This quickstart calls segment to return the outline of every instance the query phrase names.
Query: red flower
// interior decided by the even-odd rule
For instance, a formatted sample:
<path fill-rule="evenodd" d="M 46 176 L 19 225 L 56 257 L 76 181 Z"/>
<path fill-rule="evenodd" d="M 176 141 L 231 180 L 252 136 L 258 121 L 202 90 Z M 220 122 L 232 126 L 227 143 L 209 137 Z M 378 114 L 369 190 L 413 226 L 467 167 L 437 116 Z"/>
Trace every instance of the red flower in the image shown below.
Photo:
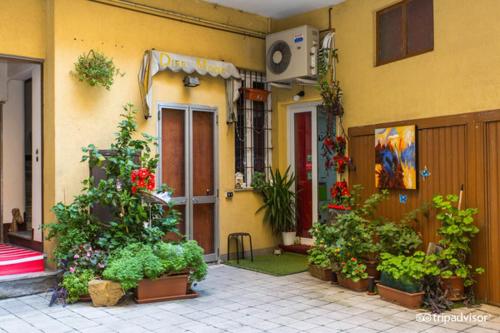
<path fill-rule="evenodd" d="M 357 259 L 353 257 L 352 256 L 351 261 L 353 261 L 353 262 L 357 261 Z"/>
<path fill-rule="evenodd" d="M 139 178 L 143 180 L 147 178 L 149 174 L 149 170 L 146 168 L 143 167 L 139 169 Z"/>
<path fill-rule="evenodd" d="M 137 190 L 137 187 L 136 186 L 132 186 L 131 190 L 133 194 L 136 194 Z"/>

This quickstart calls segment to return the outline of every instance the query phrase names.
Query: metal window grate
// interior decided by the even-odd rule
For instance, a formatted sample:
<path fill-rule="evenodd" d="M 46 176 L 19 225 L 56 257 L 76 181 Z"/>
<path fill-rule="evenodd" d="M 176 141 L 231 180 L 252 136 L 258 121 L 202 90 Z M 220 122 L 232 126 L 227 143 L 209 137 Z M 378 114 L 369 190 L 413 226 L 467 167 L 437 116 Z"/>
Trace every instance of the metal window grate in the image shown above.
<path fill-rule="evenodd" d="M 266 102 L 253 101 L 245 98 L 243 92 L 237 102 L 237 121 L 235 133 L 235 168 L 236 172 L 241 172 L 244 176 L 244 180 L 249 188 L 252 183 L 252 176 L 256 171 L 265 173 L 267 178 L 271 170 L 272 158 L 272 125 L 271 100 L 269 94 Z M 240 70 L 240 74 L 242 78 L 242 92 L 247 88 L 254 88 L 270 90 L 270 86 L 266 82 L 265 73 L 245 70 Z"/>

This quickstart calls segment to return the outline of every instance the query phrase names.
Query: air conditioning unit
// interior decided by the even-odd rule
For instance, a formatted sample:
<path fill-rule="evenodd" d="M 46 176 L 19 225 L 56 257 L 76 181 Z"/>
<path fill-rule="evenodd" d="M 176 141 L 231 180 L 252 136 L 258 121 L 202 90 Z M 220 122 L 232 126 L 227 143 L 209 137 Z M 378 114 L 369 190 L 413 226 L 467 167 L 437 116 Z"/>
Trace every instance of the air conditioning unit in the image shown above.
<path fill-rule="evenodd" d="M 311 26 L 305 25 L 291 29 L 271 34 L 266 37 L 266 77 L 268 82 L 291 82 L 298 78 L 314 79 L 317 74 L 317 56 L 319 44 L 319 30 Z"/>

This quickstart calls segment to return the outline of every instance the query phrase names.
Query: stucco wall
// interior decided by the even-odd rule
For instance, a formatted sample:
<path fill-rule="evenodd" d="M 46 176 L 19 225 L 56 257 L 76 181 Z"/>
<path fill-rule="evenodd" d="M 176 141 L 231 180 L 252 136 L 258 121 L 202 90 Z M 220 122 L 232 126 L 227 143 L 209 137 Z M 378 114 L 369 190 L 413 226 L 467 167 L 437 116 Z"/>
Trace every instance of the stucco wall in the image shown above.
<path fill-rule="evenodd" d="M 54 163 L 55 167 L 54 190 L 54 200 L 68 202 L 81 188 L 80 181 L 88 172 L 87 166 L 80 163 L 81 147 L 91 143 L 102 149 L 110 146 L 123 104 L 129 102 L 141 107 L 137 78 L 140 63 L 144 50 L 153 48 L 183 54 L 230 61 L 239 67 L 263 70 L 264 44 L 262 40 L 196 26 L 82 0 L 54 2 L 54 107 Z M 233 129 L 225 124 L 225 94 L 223 79 L 202 78 L 200 86 L 194 89 L 184 88 L 182 82 L 183 75 L 164 71 L 155 77 L 153 87 L 154 91 L 153 102 L 192 103 L 218 107 L 219 114 L 220 188 L 221 194 L 233 188 L 234 178 L 234 146 Z M 261 217 L 254 214 L 260 203 L 254 193 L 237 193 L 232 201 L 220 197 L 220 253 L 225 253 L 226 233 L 234 231 L 248 231 L 255 237 L 254 248 L 267 248 L 275 245 L 270 233 L 263 223 Z M 117 77 L 110 91 L 100 88 L 91 87 L 79 81 L 70 74 L 77 57 L 93 48 L 100 50 L 112 58 L 121 71 L 126 73 L 124 77 Z M 153 117 L 145 121 L 141 111 L 138 115 L 139 132 L 157 133 L 157 118 Z M 156 116 L 156 106 L 151 112 Z M 254 15 L 247 15 L 250 20 Z"/>
<path fill-rule="evenodd" d="M 391 0 L 348 0 L 332 9 L 332 24 L 336 31 L 336 45 L 339 50 L 338 78 L 344 91 L 345 111 L 345 127 L 365 125 L 398 120 L 464 113 L 500 108 L 500 78 L 496 70 L 500 65 L 500 40 L 494 37 L 499 35 L 498 14 L 500 10 L 500 2 L 495 0 L 472 1 L 462 0 L 434 0 L 434 51 L 410 58 L 375 67 L 375 12 L 395 2 Z M 328 8 L 323 9 L 273 22 L 272 31 L 278 31 L 304 24 L 310 24 L 324 30 L 328 25 Z M 286 138 L 283 114 L 285 110 L 282 103 L 291 102 L 291 97 L 299 88 L 290 92 L 273 90 L 273 101 L 277 109 L 279 132 L 275 132 L 279 149 L 279 162 L 282 167 L 286 160 Z M 306 92 L 306 97 L 313 98 L 319 96 L 313 88 Z"/>

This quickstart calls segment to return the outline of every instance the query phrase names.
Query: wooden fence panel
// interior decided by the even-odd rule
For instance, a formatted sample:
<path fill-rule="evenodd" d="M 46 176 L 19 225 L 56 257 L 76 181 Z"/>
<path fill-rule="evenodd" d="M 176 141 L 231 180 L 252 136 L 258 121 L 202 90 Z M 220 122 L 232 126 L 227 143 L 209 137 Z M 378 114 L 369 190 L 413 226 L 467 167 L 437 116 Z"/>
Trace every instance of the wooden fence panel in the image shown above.
<path fill-rule="evenodd" d="M 408 212 L 426 203 L 430 203 L 434 195 L 458 194 L 462 184 L 465 191 L 463 207 L 479 207 L 479 213 L 476 217 L 476 222 L 481 231 L 473 243 L 473 252 L 472 263 L 486 268 L 487 273 L 480 277 L 476 290 L 478 298 L 485 299 L 492 304 L 500 305 L 500 230 L 500 111 L 489 111 L 460 115 L 421 119 L 351 128 L 349 130 L 349 150 L 354 166 L 349 173 L 350 185 L 361 184 L 366 189 L 363 193 L 364 198 L 375 192 L 375 171 L 374 128 L 415 124 L 417 128 L 417 175 L 418 179 L 417 190 L 392 190 L 388 201 L 382 204 L 378 213 L 392 220 L 398 221 Z M 422 234 L 425 248 L 429 242 L 438 240 L 437 230 L 439 225 L 435 218 L 435 212 L 431 209 L 428 215 L 419 217 L 420 222 L 416 229 Z M 424 178 L 419 173 L 427 166 L 431 176 Z M 400 194 L 407 194 L 407 203 L 401 203 L 399 199 Z"/>

